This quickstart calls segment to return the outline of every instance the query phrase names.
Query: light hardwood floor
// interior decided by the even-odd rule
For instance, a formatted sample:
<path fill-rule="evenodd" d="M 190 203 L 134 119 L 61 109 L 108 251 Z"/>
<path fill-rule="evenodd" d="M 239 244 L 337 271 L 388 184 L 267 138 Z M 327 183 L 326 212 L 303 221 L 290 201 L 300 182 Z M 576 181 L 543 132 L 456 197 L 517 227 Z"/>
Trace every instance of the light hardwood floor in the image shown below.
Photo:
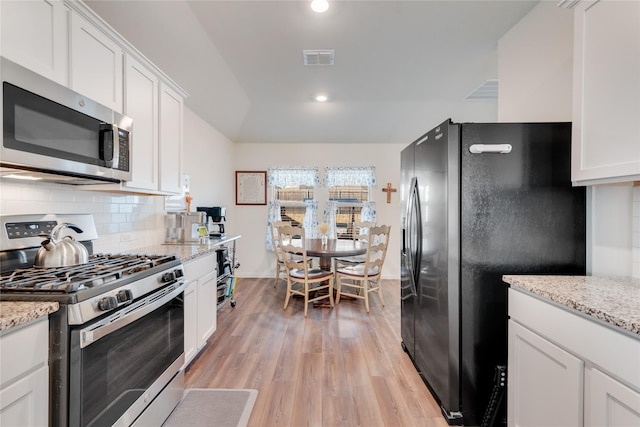
<path fill-rule="evenodd" d="M 232 388 L 257 389 L 259 393 L 249 423 L 249 427 L 278 426 L 327 426 L 400 426 L 447 427 L 438 407 L 401 346 L 400 320 L 399 281 L 384 281 L 384 295 L 386 306 L 382 307 L 376 295 L 371 297 L 371 312 L 367 316 L 362 300 L 342 300 L 337 308 L 310 307 L 308 317 L 303 318 L 303 301 L 295 297 L 283 311 L 286 283 L 282 280 L 275 289 L 272 279 L 255 279 L 239 278 L 237 283 L 234 309 L 228 303 L 218 312 L 217 329 L 204 350 L 187 370 L 186 388 Z"/>

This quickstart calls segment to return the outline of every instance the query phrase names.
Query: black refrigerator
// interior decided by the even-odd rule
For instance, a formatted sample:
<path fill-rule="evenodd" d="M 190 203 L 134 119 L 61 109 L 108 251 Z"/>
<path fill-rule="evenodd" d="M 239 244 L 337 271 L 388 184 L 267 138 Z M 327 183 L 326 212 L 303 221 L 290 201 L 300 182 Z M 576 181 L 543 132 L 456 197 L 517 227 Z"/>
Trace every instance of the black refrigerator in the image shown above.
<path fill-rule="evenodd" d="M 507 346 L 507 286 L 500 278 L 505 274 L 585 275 L 586 271 L 586 193 L 584 187 L 573 187 L 570 179 L 571 149 L 571 123 L 457 123 L 447 120 L 402 150 L 401 161 L 402 246 L 401 253 L 401 343 L 439 405 L 449 424 L 486 427 L 506 424 Z"/>

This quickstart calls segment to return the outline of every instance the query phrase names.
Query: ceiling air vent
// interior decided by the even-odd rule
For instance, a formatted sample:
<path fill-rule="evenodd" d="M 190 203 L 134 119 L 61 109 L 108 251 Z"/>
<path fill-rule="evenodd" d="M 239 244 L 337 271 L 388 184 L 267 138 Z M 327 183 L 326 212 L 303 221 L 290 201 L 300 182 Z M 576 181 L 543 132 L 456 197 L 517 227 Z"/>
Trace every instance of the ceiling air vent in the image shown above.
<path fill-rule="evenodd" d="M 335 52 L 332 48 L 332 50 L 303 50 L 304 66 L 328 65 L 334 65 L 334 60 Z"/>
<path fill-rule="evenodd" d="M 488 80 L 483 83 L 468 95 L 464 99 L 471 100 L 498 100 L 498 79 L 491 79 L 493 80 Z"/>

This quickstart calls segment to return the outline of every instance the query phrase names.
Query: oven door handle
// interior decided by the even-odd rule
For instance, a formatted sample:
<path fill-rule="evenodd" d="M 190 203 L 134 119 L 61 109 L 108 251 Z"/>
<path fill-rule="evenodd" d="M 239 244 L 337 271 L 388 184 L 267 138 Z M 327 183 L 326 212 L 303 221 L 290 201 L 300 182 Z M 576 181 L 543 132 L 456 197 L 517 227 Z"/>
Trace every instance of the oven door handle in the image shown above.
<path fill-rule="evenodd" d="M 87 327 L 80 330 L 80 347 L 84 348 L 99 340 L 105 336 L 118 330 L 130 324 L 155 310 L 180 295 L 186 288 L 189 282 L 183 281 L 177 283 L 180 285 L 167 293 L 167 288 L 148 295 L 136 301 L 113 314 Z"/>

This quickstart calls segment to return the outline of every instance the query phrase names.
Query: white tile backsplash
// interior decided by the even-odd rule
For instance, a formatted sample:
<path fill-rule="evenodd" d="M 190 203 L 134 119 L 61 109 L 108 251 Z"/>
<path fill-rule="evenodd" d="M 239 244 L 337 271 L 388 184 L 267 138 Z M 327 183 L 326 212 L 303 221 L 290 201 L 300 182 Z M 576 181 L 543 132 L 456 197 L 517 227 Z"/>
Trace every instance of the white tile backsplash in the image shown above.
<path fill-rule="evenodd" d="M 632 264 L 633 277 L 640 278 L 640 186 L 636 186 L 633 190 L 632 224 Z"/>
<path fill-rule="evenodd" d="M 0 214 L 67 213 L 88 213 L 93 215 L 99 238 L 94 243 L 94 252 L 131 252 L 138 248 L 158 244 L 164 242 L 164 196 L 144 196 L 86 190 L 82 190 L 70 185 L 49 183 L 26 183 L 3 180 L 0 183 Z"/>

